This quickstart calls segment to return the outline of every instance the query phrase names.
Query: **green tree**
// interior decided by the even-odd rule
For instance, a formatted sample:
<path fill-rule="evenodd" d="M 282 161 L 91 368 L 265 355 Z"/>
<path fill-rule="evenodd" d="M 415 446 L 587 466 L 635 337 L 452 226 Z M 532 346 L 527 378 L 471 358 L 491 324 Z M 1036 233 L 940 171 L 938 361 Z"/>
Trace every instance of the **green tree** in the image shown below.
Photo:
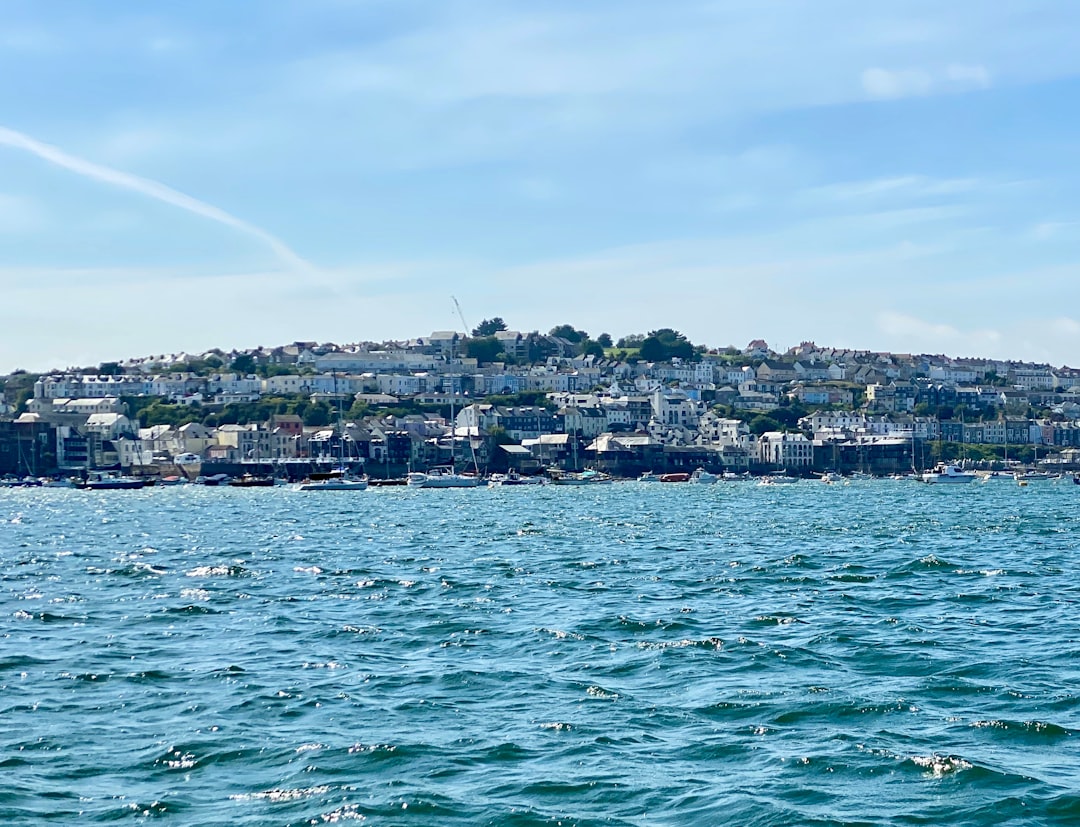
<path fill-rule="evenodd" d="M 250 353 L 241 353 L 234 358 L 230 365 L 231 370 L 244 375 L 255 374 L 257 367 L 257 362 L 254 356 Z"/>
<path fill-rule="evenodd" d="M 113 376 L 122 375 L 124 372 L 118 362 L 102 362 L 99 366 L 97 371 L 99 375 L 108 375 Z"/>
<path fill-rule="evenodd" d="M 747 422 L 750 432 L 758 436 L 769 431 L 779 431 L 783 430 L 781 424 L 775 419 L 769 416 L 761 414 L 755 416 Z"/>
<path fill-rule="evenodd" d="M 582 356 L 593 356 L 599 358 L 603 358 L 605 354 L 604 347 L 598 341 L 594 341 L 589 339 L 584 339 L 579 346 L 579 351 Z"/>
<path fill-rule="evenodd" d="M 472 337 L 488 337 L 498 332 L 507 330 L 507 326 L 501 317 L 495 317 L 491 319 L 485 319 L 476 327 L 472 331 Z"/>
<path fill-rule="evenodd" d="M 602 333 L 596 338 L 596 342 L 604 349 L 612 348 L 614 346 L 611 335 L 607 333 Z"/>
<path fill-rule="evenodd" d="M 671 328 L 663 328 L 651 332 L 641 341 L 639 356 L 646 361 L 670 361 L 674 358 L 679 358 L 685 360 L 695 360 L 700 358 L 700 354 L 684 335 Z"/>
<path fill-rule="evenodd" d="M 466 339 L 464 344 L 463 355 L 469 358 L 476 358 L 481 365 L 497 361 L 502 353 L 502 344 L 493 336 Z"/>
<path fill-rule="evenodd" d="M 655 337 L 662 343 L 666 351 L 668 359 L 676 357 L 686 360 L 694 358 L 697 354 L 694 347 L 684 335 L 672 328 L 664 328 L 650 332 L 649 337 Z"/>
<path fill-rule="evenodd" d="M 573 343 L 579 343 L 583 340 L 588 338 L 588 333 L 583 330 L 577 330 L 572 325 L 566 324 L 555 326 L 548 334 L 555 337 L 561 338 Z"/>
<path fill-rule="evenodd" d="M 323 427 L 330 424 L 332 411 L 330 405 L 325 401 L 321 400 L 308 406 L 302 415 L 303 420 L 305 425 L 311 427 Z"/>
<path fill-rule="evenodd" d="M 639 348 L 639 355 L 641 359 L 647 362 L 654 362 L 665 361 L 667 353 L 665 348 L 658 338 L 650 335 L 644 339 Z"/>

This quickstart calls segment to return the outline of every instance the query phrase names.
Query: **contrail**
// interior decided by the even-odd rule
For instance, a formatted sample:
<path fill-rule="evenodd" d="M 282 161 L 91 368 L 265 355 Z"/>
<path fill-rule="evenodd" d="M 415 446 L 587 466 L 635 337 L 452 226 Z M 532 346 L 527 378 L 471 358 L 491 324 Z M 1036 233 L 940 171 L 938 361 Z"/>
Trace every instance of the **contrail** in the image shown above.
<path fill-rule="evenodd" d="M 100 165 L 71 155 L 54 146 L 46 144 L 20 132 L 0 126 L 0 144 L 26 151 L 44 160 L 82 176 L 135 192 L 212 220 L 257 238 L 268 246 L 288 268 L 311 274 L 317 269 L 274 235 L 221 209 L 180 192 L 158 182 Z"/>

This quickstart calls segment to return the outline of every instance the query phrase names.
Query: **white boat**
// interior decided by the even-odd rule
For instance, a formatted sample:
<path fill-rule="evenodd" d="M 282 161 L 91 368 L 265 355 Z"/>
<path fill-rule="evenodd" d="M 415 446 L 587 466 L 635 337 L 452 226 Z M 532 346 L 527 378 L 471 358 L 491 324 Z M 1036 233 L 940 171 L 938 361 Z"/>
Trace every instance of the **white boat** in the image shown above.
<path fill-rule="evenodd" d="M 1014 475 L 1016 479 L 1023 479 L 1027 481 L 1046 480 L 1053 478 L 1053 476 L 1048 472 L 1030 469 L 1022 473 L 1018 473 Z"/>
<path fill-rule="evenodd" d="M 406 484 L 411 487 L 428 488 L 466 488 L 477 487 L 480 482 L 480 476 L 457 473 L 452 466 L 437 466 L 432 468 L 427 472 L 411 472 L 407 475 Z"/>
<path fill-rule="evenodd" d="M 488 480 L 488 485 L 493 487 L 506 486 L 539 485 L 543 485 L 548 483 L 548 478 L 541 476 L 524 476 L 512 471 L 506 474 L 495 473 L 490 476 Z"/>
<path fill-rule="evenodd" d="M 959 465 L 940 463 L 933 469 L 922 473 L 920 480 L 925 483 L 932 484 L 952 484 L 969 483 L 976 479 L 976 473 L 962 470 Z"/>
<path fill-rule="evenodd" d="M 43 478 L 41 481 L 41 486 L 48 488 L 76 488 L 77 486 L 74 480 L 67 478 Z"/>
<path fill-rule="evenodd" d="M 827 484 L 831 484 L 842 483 L 844 480 L 842 475 L 837 472 L 825 472 L 820 475 L 821 481 Z"/>
<path fill-rule="evenodd" d="M 312 473 L 308 480 L 300 484 L 299 490 L 304 491 L 359 491 L 366 490 L 368 486 L 368 480 L 366 476 L 354 476 L 342 469 L 321 473 Z"/>
<path fill-rule="evenodd" d="M 690 482 L 698 484 L 713 484 L 719 481 L 719 475 L 708 472 L 704 469 L 699 467 L 691 475 Z"/>
<path fill-rule="evenodd" d="M 638 477 L 637 481 L 642 482 L 660 482 L 662 476 L 651 471 L 646 471 Z"/>
<path fill-rule="evenodd" d="M 558 485 L 577 485 L 575 486 L 611 483 L 613 478 L 608 474 L 591 469 L 589 469 L 579 472 L 553 472 L 552 483 Z"/>
<path fill-rule="evenodd" d="M 775 475 L 768 475 L 761 477 L 758 484 L 761 485 L 780 485 L 797 483 L 800 478 L 780 474 Z"/>

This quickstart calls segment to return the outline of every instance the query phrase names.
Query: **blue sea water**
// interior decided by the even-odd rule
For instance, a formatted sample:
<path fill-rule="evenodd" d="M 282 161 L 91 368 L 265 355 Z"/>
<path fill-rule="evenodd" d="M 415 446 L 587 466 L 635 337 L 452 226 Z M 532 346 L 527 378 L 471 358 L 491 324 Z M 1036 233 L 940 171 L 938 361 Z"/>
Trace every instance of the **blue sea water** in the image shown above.
<path fill-rule="evenodd" d="M 602 825 L 1075 824 L 1080 822 L 1080 487 L 1051 482 L 940 487 L 877 479 L 842 485 L 653 485 L 304 493 L 289 489 L 171 488 L 108 492 L 18 489 L 0 492 L 0 824 L 323 824 Z"/>

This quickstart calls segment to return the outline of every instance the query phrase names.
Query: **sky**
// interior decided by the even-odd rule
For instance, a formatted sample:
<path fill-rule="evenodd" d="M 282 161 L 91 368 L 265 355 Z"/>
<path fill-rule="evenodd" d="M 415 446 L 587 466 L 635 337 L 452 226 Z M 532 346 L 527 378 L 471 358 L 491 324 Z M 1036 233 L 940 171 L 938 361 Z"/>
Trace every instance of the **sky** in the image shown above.
<path fill-rule="evenodd" d="M 761 338 L 780 351 L 806 340 L 837 347 L 1080 364 L 1080 4 L 1067 0 L 988 3 L 983 0 L 664 0 L 191 0 L 171 5 L 105 0 L 6 0 L 0 7 L 0 305 L 0 370 L 46 370 L 154 354 L 278 345 L 300 340 L 340 343 L 408 338 L 463 327 L 451 297 L 458 298 L 467 326 L 498 315 L 513 329 L 545 331 L 562 323 L 615 337 L 673 326 L 695 342 L 720 347 Z"/>

